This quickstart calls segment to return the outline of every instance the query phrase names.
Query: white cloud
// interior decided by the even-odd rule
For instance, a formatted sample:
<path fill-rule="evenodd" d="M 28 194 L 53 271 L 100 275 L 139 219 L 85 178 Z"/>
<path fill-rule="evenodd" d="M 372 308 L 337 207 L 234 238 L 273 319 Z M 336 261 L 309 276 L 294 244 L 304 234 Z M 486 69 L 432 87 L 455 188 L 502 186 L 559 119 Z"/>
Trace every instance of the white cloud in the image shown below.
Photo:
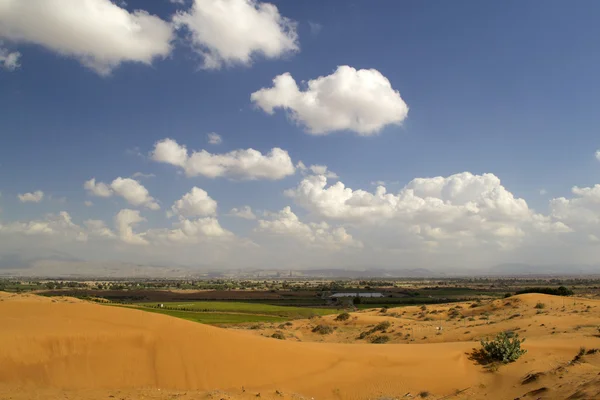
<path fill-rule="evenodd" d="M 253 220 L 257 218 L 250 206 L 244 206 L 240 208 L 232 208 L 229 213 L 228 215 L 231 216 L 238 217 L 244 219 Z"/>
<path fill-rule="evenodd" d="M 546 189 L 540 189 L 539 192 L 539 194 L 543 196 L 547 194 L 548 193 Z"/>
<path fill-rule="evenodd" d="M 134 179 L 118 177 L 109 185 L 102 182 L 96 183 L 95 177 L 84 183 L 84 187 L 90 195 L 101 197 L 110 197 L 114 194 L 122 197 L 129 202 L 129 204 L 136 206 L 143 206 L 153 210 L 158 210 L 160 207 L 153 197 L 149 195 L 148 190 L 140 183 Z"/>
<path fill-rule="evenodd" d="M 175 202 L 171 208 L 172 214 L 182 216 L 188 218 L 198 216 L 212 216 L 216 215 L 217 206 L 217 202 L 209 196 L 207 192 L 197 187 L 194 187 L 180 199 Z"/>
<path fill-rule="evenodd" d="M 84 204 L 88 207 L 89 207 L 93 206 L 93 202 L 88 200 L 84 201 Z"/>
<path fill-rule="evenodd" d="M 31 202 L 38 203 L 42 201 L 44 197 L 44 195 L 43 191 L 39 190 L 32 193 L 18 194 L 19 201 L 23 203 L 27 202 Z"/>
<path fill-rule="evenodd" d="M 140 172 L 136 172 L 130 177 L 133 178 L 152 178 L 156 177 L 156 175 L 151 173 L 147 174 Z"/>
<path fill-rule="evenodd" d="M 124 62 L 136 62 L 150 64 L 156 58 L 164 58 L 171 53 L 171 42 L 174 37 L 172 25 L 142 10 L 138 10 L 131 13 L 108 0 L 33 0 L 21 1 L 1 0 L 0 5 L 0 38 L 17 43 L 32 43 L 42 46 L 62 55 L 76 58 L 84 65 L 105 76 Z"/>
<path fill-rule="evenodd" d="M 0 47 L 0 66 L 9 71 L 13 71 L 21 67 L 19 60 L 21 56 L 21 52 L 11 52 L 4 48 Z"/>
<path fill-rule="evenodd" d="M 327 166 L 323 165 L 311 165 L 308 167 L 301 161 L 299 161 L 296 166 L 297 169 L 301 171 L 303 175 L 309 174 L 318 175 L 322 175 L 329 179 L 337 179 L 340 177 L 334 172 L 329 170 Z"/>
<path fill-rule="evenodd" d="M 250 65 L 255 55 L 260 55 L 269 58 L 277 58 L 299 50 L 295 23 L 280 15 L 275 5 L 254 0 L 195 0 L 190 10 L 186 11 L 180 11 L 172 18 L 176 27 L 181 28 L 185 27 L 189 33 L 188 39 L 196 52 L 203 58 L 203 69 L 218 69 L 225 65 Z"/>
<path fill-rule="evenodd" d="M 600 160 L 600 150 L 597 150 L 595 153 L 595 157 L 599 162 Z"/>
<path fill-rule="evenodd" d="M 261 89 L 251 94 L 251 101 L 268 114 L 273 114 L 276 107 L 288 111 L 290 118 L 297 123 L 306 126 L 308 133 L 322 135 L 337 131 L 347 130 L 356 132 L 362 136 L 374 135 L 388 125 L 398 125 L 404 121 L 408 113 L 408 107 L 397 90 L 393 89 L 388 79 L 375 69 L 365 69 L 357 70 L 348 66 L 339 66 L 334 73 L 308 81 L 306 90 L 302 92 L 289 72 L 273 78 L 273 87 Z"/>
<path fill-rule="evenodd" d="M 294 214 L 289 206 L 278 212 L 271 215 L 271 220 L 259 220 L 256 231 L 276 236 L 290 237 L 312 246 L 320 247 L 335 250 L 345 247 L 362 247 L 362 243 L 354 239 L 343 227 L 333 228 L 329 226 L 326 222 L 306 224 L 300 221 L 296 214 Z"/>
<path fill-rule="evenodd" d="M 61 237 L 81 241 L 86 240 L 86 235 L 79 226 L 73 223 L 70 215 L 66 211 L 62 211 L 58 214 L 47 214 L 43 220 L 34 220 L 26 222 L 15 222 L 7 224 L 0 224 L 0 233 L 19 234 L 30 236 L 31 235 L 41 235 L 51 237 Z"/>
<path fill-rule="evenodd" d="M 222 137 L 218 134 L 214 132 L 210 132 L 212 133 L 208 133 L 207 136 L 209 144 L 217 145 L 222 143 Z"/>
<path fill-rule="evenodd" d="M 142 235 L 134 232 L 133 228 L 140 223 L 147 220 L 141 216 L 139 210 L 123 209 L 115 216 L 115 226 L 119 239 L 128 244 L 136 244 L 144 245 L 149 243 Z"/>
<path fill-rule="evenodd" d="M 294 174 L 295 169 L 288 153 L 280 148 L 274 148 L 268 153 L 264 155 L 259 151 L 252 149 L 243 149 L 221 154 L 213 154 L 203 150 L 193 152 L 190 157 L 186 147 L 171 139 L 165 139 L 156 143 L 151 157 L 154 161 L 166 163 L 183 168 L 188 177 L 202 175 L 210 178 L 223 177 L 246 180 L 265 179 L 276 180 Z"/>
<path fill-rule="evenodd" d="M 150 194 L 147 189 L 137 181 L 129 178 L 124 178 L 118 177 L 111 183 L 111 187 L 114 192 L 127 200 L 131 205 L 138 206 L 143 206 L 153 210 L 157 210 L 161 208 Z"/>
<path fill-rule="evenodd" d="M 102 220 L 90 220 L 83 221 L 86 228 L 87 235 L 96 237 L 101 238 L 115 238 L 116 236 L 106 225 Z"/>
<path fill-rule="evenodd" d="M 100 182 L 96 183 L 96 179 L 92 178 L 84 183 L 84 187 L 88 192 L 88 194 L 93 195 L 99 197 L 111 197 L 113 193 L 111 188 L 107 184 Z"/>
<path fill-rule="evenodd" d="M 572 188 L 572 192 L 575 197 L 570 199 L 563 197 L 555 198 L 550 201 L 550 217 L 565 224 L 574 230 L 596 233 L 600 234 L 600 183 L 594 186 L 582 188 L 576 186 Z"/>
<path fill-rule="evenodd" d="M 175 223 L 173 229 L 156 229 L 150 230 L 145 234 L 153 243 L 160 244 L 193 244 L 213 240 L 230 240 L 234 238 L 233 233 L 221 227 L 217 219 L 212 217 L 200 218 L 193 220 L 180 218 L 179 222 Z"/>
<path fill-rule="evenodd" d="M 295 202 L 317 216 L 360 226 L 372 226 L 385 227 L 388 241 L 395 236 L 399 241 L 413 239 L 428 246 L 448 245 L 463 246 L 473 246 L 488 244 L 503 248 L 510 248 L 520 243 L 529 233 L 566 232 L 570 229 L 559 221 L 553 221 L 529 209 L 525 200 L 516 198 L 502 186 L 500 180 L 493 174 L 476 175 L 466 172 L 446 177 L 416 178 L 395 194 L 389 194 L 384 186 L 378 186 L 374 193 L 362 190 L 354 190 L 339 182 L 327 187 L 327 179 L 323 176 L 308 176 L 296 188 L 286 191 L 286 195 L 294 198 Z"/>

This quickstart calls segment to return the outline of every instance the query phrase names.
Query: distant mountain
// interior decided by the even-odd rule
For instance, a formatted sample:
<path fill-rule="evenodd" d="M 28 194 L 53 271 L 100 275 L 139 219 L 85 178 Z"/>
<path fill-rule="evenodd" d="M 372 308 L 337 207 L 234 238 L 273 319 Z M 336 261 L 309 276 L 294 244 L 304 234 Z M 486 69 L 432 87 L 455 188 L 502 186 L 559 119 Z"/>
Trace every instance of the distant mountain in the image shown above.
<path fill-rule="evenodd" d="M 520 263 L 505 263 L 490 267 L 487 274 L 494 276 L 511 276 L 534 275 L 579 275 L 600 274 L 600 267 L 589 265 L 570 265 L 566 264 L 552 265 L 535 265 Z"/>

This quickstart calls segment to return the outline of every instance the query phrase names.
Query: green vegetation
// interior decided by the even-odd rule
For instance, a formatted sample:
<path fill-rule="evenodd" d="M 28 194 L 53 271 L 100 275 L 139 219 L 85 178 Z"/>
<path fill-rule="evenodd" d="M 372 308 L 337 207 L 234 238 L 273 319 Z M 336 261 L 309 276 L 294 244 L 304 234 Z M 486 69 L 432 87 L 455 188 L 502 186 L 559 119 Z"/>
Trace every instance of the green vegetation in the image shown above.
<path fill-rule="evenodd" d="M 330 326 L 323 324 L 322 324 L 315 326 L 312 330 L 313 333 L 318 333 L 324 335 L 333 333 L 333 328 Z"/>
<path fill-rule="evenodd" d="M 509 335 L 505 332 L 501 332 L 491 341 L 481 340 L 482 349 L 481 350 L 479 356 L 489 362 L 493 362 L 508 363 L 513 362 L 526 353 L 526 350 L 520 348 L 525 339 L 519 339 L 519 334 Z"/>
<path fill-rule="evenodd" d="M 346 320 L 350 319 L 350 314 L 346 312 L 340 314 L 334 319 L 337 321 L 348 321 Z"/>
<path fill-rule="evenodd" d="M 298 307 L 278 306 L 267 304 L 239 302 L 227 301 L 229 302 L 203 301 L 197 301 L 195 302 L 177 302 L 163 303 L 165 307 L 159 308 L 157 303 L 150 303 L 146 302 L 133 304 L 141 307 L 173 311 L 198 312 L 214 312 L 248 314 L 283 317 L 287 319 L 308 318 L 314 315 L 319 316 L 332 314 L 338 311 L 330 308 L 312 308 Z"/>
<path fill-rule="evenodd" d="M 545 294 L 561 296 L 569 296 L 574 294 L 574 292 L 564 286 L 561 286 L 557 288 L 547 287 L 532 287 L 517 291 L 516 294 L 538 293 Z"/>
<path fill-rule="evenodd" d="M 535 306 L 536 309 L 543 309 L 547 306 L 544 303 L 540 302 L 538 302 Z"/>
<path fill-rule="evenodd" d="M 247 313 L 222 313 L 192 312 L 172 310 L 156 308 L 148 308 L 144 307 L 139 309 L 144 311 L 157 313 L 171 316 L 205 324 L 211 324 L 215 325 L 222 324 L 237 324 L 255 322 L 273 322 L 271 323 L 283 322 L 286 318 L 275 316 L 249 314 Z"/>
<path fill-rule="evenodd" d="M 284 334 L 282 333 L 284 332 L 276 331 L 278 332 L 274 332 L 271 336 L 273 338 L 281 340 L 285 340 L 286 339 Z"/>
<path fill-rule="evenodd" d="M 379 335 L 372 337 L 370 340 L 371 343 L 376 344 L 382 344 L 386 343 L 390 340 L 388 336 L 386 335 Z"/>

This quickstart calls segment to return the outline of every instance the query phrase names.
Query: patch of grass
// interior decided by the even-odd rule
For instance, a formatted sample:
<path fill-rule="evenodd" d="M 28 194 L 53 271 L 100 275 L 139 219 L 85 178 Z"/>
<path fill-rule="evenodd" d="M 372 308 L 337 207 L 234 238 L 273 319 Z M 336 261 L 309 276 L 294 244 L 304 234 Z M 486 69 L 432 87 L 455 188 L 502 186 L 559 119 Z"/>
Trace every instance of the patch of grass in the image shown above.
<path fill-rule="evenodd" d="M 370 340 L 371 343 L 376 344 L 381 344 L 386 343 L 390 340 L 388 336 L 386 335 L 379 335 L 372 337 Z"/>
<path fill-rule="evenodd" d="M 270 316 L 284 317 L 285 319 L 302 318 L 308 318 L 313 315 L 320 316 L 336 313 L 336 310 L 331 308 L 310 308 L 287 306 L 281 306 L 257 303 L 249 303 L 233 301 L 196 301 L 192 302 L 171 302 L 163 303 L 164 307 L 159 310 L 198 312 L 229 312 L 239 314 L 258 314 Z M 133 304 L 141 307 L 154 309 L 157 303 L 142 302 Z"/>
<path fill-rule="evenodd" d="M 312 330 L 313 333 L 318 333 L 324 335 L 333 333 L 333 329 L 331 326 L 323 324 L 316 325 Z"/>
<path fill-rule="evenodd" d="M 539 372 L 535 373 L 530 373 L 528 374 L 523 378 L 521 383 L 524 385 L 527 384 L 537 381 L 540 377 L 545 375 L 546 374 L 542 372 Z"/>
<path fill-rule="evenodd" d="M 546 306 L 547 305 L 541 302 L 538 302 L 535 306 L 536 309 L 544 309 Z"/>
<path fill-rule="evenodd" d="M 345 312 L 340 314 L 334 319 L 337 321 L 348 321 L 346 320 L 350 319 L 350 314 L 347 312 Z"/>
<path fill-rule="evenodd" d="M 285 340 L 286 338 L 284 334 L 282 332 L 278 331 L 276 332 L 275 332 L 270 336 L 273 338 L 281 340 Z"/>
<path fill-rule="evenodd" d="M 277 316 L 257 315 L 242 313 L 220 313 L 214 312 L 206 313 L 169 310 L 149 308 L 141 307 L 139 310 L 167 315 L 174 317 L 205 324 L 217 325 L 222 324 L 238 324 L 254 322 L 283 322 L 286 318 Z"/>

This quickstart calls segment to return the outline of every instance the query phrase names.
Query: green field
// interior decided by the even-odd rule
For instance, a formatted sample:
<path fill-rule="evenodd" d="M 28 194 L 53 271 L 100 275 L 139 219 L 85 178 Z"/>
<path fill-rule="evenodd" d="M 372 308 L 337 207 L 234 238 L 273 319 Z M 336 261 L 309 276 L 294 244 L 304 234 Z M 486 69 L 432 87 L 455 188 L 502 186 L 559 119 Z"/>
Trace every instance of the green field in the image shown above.
<path fill-rule="evenodd" d="M 217 325 L 222 324 L 228 324 L 255 323 L 261 322 L 272 323 L 283 322 L 289 319 L 287 318 L 275 316 L 259 315 L 244 313 L 225 313 L 203 312 L 193 312 L 169 310 L 141 307 L 142 310 L 171 316 L 205 324 Z"/>
<path fill-rule="evenodd" d="M 229 324 L 259 322 L 281 322 L 293 319 L 301 319 L 316 315 L 325 315 L 337 313 L 339 310 L 328 308 L 312 308 L 279 306 L 267 304 L 236 302 L 197 301 L 193 302 L 173 302 L 163 303 L 165 308 L 158 308 L 156 302 L 148 302 L 136 303 L 132 305 L 146 311 L 155 312 L 189 320 L 209 324 Z"/>

